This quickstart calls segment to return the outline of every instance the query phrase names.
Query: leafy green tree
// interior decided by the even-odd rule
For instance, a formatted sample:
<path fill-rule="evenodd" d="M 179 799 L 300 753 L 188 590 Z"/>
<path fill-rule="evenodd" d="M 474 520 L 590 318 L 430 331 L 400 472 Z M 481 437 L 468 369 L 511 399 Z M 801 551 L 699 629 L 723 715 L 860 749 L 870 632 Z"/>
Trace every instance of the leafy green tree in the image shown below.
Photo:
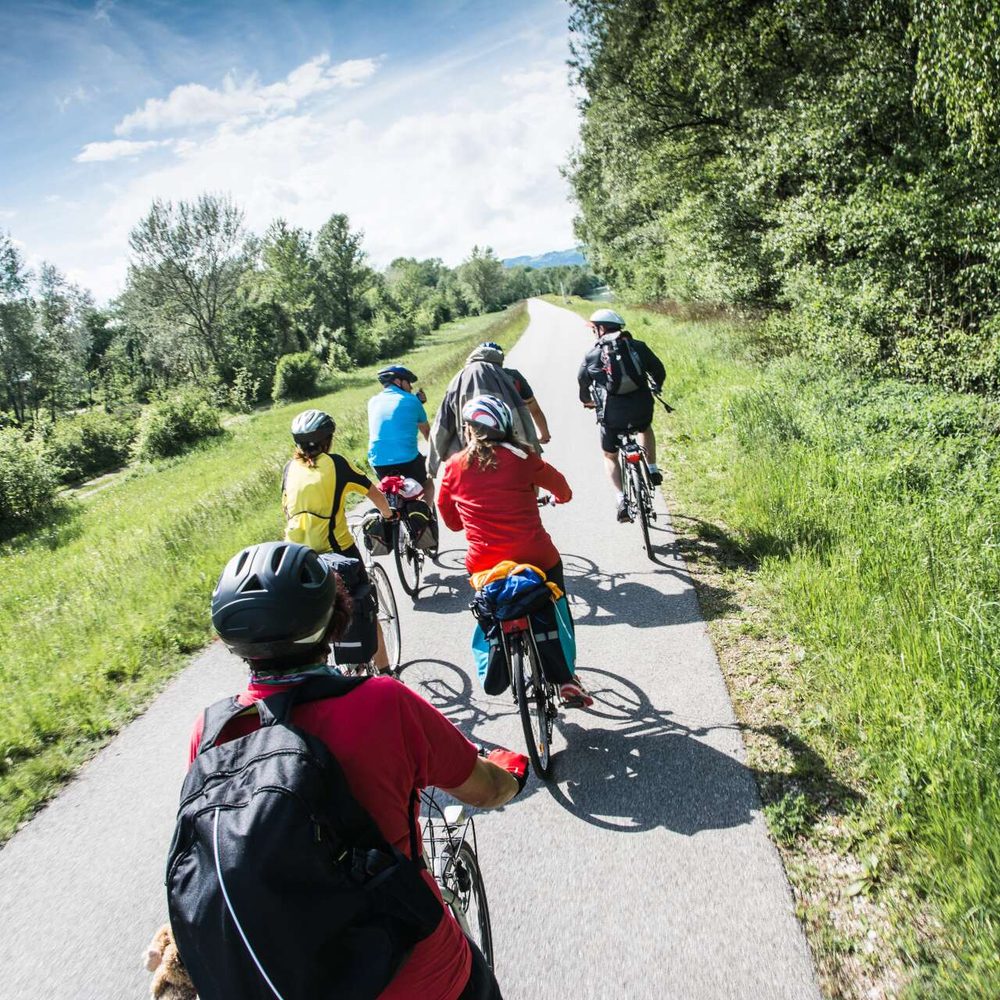
<path fill-rule="evenodd" d="M 72 283 L 52 264 L 43 263 L 40 268 L 36 293 L 36 358 L 33 376 L 33 391 L 36 408 L 43 403 L 47 404 L 52 418 L 59 412 L 77 405 L 87 396 L 89 389 L 86 366 L 90 348 L 90 328 L 87 317 L 94 311 L 93 299 L 89 292 Z"/>
<path fill-rule="evenodd" d="M 3 381 L 4 407 L 14 414 L 15 420 L 21 425 L 27 420 L 29 401 L 26 390 L 35 363 L 34 304 L 30 294 L 31 272 L 27 269 L 22 255 L 9 233 L 0 233 L 0 377 Z"/>
<path fill-rule="evenodd" d="M 296 340 L 295 350 L 304 350 L 314 341 L 316 325 L 315 315 L 318 266 L 312 251 L 311 236 L 305 229 L 289 226 L 285 220 L 280 218 L 271 223 L 262 240 L 260 252 L 260 268 L 249 275 L 253 299 L 279 305 L 288 317 L 290 328 Z"/>
<path fill-rule="evenodd" d="M 704 300 L 769 311 L 801 349 L 878 373 L 933 380 L 958 388 L 1000 391 L 1000 249 L 987 234 L 1000 210 L 1000 154 L 990 141 L 1000 103 L 996 3 L 891 0 L 763 4 L 734 0 L 574 0 L 575 74 L 586 93 L 580 146 L 567 167 L 581 209 L 576 228 L 592 265 L 617 291 L 646 299 Z"/>
<path fill-rule="evenodd" d="M 503 266 L 491 247 L 480 248 L 477 244 L 467 259 L 458 269 L 459 279 L 470 300 L 480 314 L 499 304 L 503 293 L 505 278 Z"/>
<path fill-rule="evenodd" d="M 333 214 L 319 230 L 316 237 L 315 251 L 318 274 L 317 302 L 320 321 L 331 331 L 342 327 L 348 350 L 352 352 L 364 314 L 363 295 L 375 282 L 374 273 L 367 263 L 367 256 L 362 246 L 363 231 L 351 231 L 348 217 L 344 214 Z"/>
<path fill-rule="evenodd" d="M 192 202 L 154 200 L 149 213 L 130 233 L 129 245 L 131 252 L 127 288 L 122 304 L 136 326 L 155 328 L 160 336 L 159 353 L 162 358 L 172 352 L 167 341 L 176 338 L 180 344 L 179 354 L 187 365 L 197 366 L 195 355 L 200 354 L 220 371 L 229 359 L 225 335 L 228 310 L 234 302 L 243 275 L 248 268 L 253 249 L 244 227 L 244 213 L 228 196 L 204 194 Z"/>

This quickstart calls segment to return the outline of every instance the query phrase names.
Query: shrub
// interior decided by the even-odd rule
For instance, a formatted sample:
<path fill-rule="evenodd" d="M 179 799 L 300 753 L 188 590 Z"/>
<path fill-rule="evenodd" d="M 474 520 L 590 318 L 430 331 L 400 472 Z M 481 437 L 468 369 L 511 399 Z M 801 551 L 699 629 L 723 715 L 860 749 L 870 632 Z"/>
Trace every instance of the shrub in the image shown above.
<path fill-rule="evenodd" d="M 100 410 L 94 410 L 80 415 L 57 421 L 46 443 L 46 449 L 54 464 L 60 468 L 63 481 L 69 482 L 104 472 L 126 461 L 135 435 L 137 422 L 135 414 L 125 411 L 110 414 Z"/>
<path fill-rule="evenodd" d="M 55 465 L 45 454 L 39 441 L 28 441 L 19 430 L 12 428 L 0 429 L 0 537 L 8 536 L 20 528 L 30 517 L 51 506 L 55 498 L 58 481 L 58 471 Z"/>
<path fill-rule="evenodd" d="M 199 440 L 222 433 L 218 410 L 213 406 L 209 394 L 200 389 L 189 387 L 168 394 L 151 404 L 143 413 L 139 421 L 138 434 L 134 448 L 135 456 L 141 460 L 149 460 L 178 454 Z"/>
<path fill-rule="evenodd" d="M 320 367 L 318 359 L 310 352 L 283 355 L 278 361 L 275 374 L 272 396 L 274 400 L 281 401 L 303 398 L 315 393 Z"/>
<path fill-rule="evenodd" d="M 246 413 L 251 412 L 259 397 L 262 379 L 246 367 L 240 367 L 236 369 L 233 384 L 228 387 L 228 401 L 230 406 L 239 412 Z"/>

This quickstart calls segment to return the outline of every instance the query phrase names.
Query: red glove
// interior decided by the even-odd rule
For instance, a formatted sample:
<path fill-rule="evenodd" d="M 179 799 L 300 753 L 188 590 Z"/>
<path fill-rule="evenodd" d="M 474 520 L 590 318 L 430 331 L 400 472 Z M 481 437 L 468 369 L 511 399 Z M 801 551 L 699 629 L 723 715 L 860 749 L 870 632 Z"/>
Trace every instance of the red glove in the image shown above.
<path fill-rule="evenodd" d="M 512 775 L 518 782 L 518 794 L 522 791 L 526 783 L 530 769 L 529 760 L 527 756 L 503 749 L 497 748 L 486 755 L 486 759 L 502 768 Z"/>

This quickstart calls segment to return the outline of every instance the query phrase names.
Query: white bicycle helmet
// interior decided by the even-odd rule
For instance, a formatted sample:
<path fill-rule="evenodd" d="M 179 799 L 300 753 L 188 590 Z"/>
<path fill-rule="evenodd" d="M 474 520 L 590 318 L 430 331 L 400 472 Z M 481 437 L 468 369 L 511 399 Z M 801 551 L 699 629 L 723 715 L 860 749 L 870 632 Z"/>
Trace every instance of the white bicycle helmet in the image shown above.
<path fill-rule="evenodd" d="M 620 327 L 625 327 L 625 320 L 615 311 L 607 308 L 603 308 L 594 312 L 590 317 L 590 323 L 597 325 L 612 325 Z"/>

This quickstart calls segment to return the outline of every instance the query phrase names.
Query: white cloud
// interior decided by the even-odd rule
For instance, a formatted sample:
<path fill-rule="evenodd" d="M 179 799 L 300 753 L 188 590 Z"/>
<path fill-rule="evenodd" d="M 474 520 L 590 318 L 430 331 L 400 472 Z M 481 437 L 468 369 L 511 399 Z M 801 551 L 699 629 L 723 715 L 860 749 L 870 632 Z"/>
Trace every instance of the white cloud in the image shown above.
<path fill-rule="evenodd" d="M 356 59 L 329 66 L 329 55 L 323 53 L 295 69 L 282 81 L 264 86 L 255 75 L 241 80 L 233 73 L 227 74 L 218 90 L 194 83 L 177 86 L 165 99 L 151 98 L 141 108 L 126 116 L 115 129 L 115 135 L 126 136 L 138 130 L 152 132 L 271 116 L 294 111 L 302 101 L 314 95 L 337 87 L 351 89 L 359 86 L 375 73 L 379 61 L 375 59 Z"/>
<path fill-rule="evenodd" d="M 93 93 L 82 86 L 78 86 L 61 98 L 56 98 L 56 104 L 60 112 L 63 113 L 74 103 L 85 103 L 92 99 Z"/>
<path fill-rule="evenodd" d="M 113 0 L 97 0 L 94 9 L 93 17 L 97 20 L 101 20 L 110 23 L 110 12 L 114 5 Z"/>
<path fill-rule="evenodd" d="M 78 163 L 97 162 L 105 162 L 128 157 L 135 157 L 149 149 L 169 144 L 170 142 L 113 140 L 114 141 L 87 143 L 74 159 Z"/>
<path fill-rule="evenodd" d="M 332 212 L 347 212 L 353 226 L 366 230 L 365 244 L 376 264 L 383 265 L 397 255 L 439 256 L 452 265 L 462 261 L 474 243 L 492 245 L 501 257 L 574 245 L 567 184 L 558 172 L 577 136 L 578 116 L 563 64 L 547 64 L 514 76 L 506 88 L 487 86 L 488 99 L 478 104 L 473 93 L 456 94 L 451 106 L 390 118 L 385 124 L 338 117 L 339 110 L 291 114 L 221 126 L 208 139 L 183 141 L 183 154 L 140 176 L 121 182 L 98 225 L 91 252 L 119 256 L 130 227 L 147 212 L 152 198 L 190 199 L 205 191 L 227 191 L 246 209 L 248 226 L 259 233 L 278 215 L 315 231 Z M 111 266 L 98 275 L 94 266 L 93 288 L 100 294 L 110 294 Z"/>

